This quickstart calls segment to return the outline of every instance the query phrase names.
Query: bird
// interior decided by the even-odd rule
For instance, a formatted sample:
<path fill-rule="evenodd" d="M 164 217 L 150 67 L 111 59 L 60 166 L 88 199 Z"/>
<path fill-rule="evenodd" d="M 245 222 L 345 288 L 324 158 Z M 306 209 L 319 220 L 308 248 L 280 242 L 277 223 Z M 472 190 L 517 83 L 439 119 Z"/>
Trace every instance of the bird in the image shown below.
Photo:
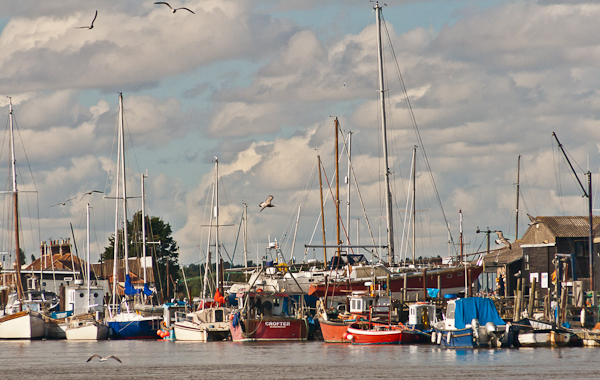
<path fill-rule="evenodd" d="M 502 243 L 508 247 L 508 249 L 511 249 L 511 245 L 509 241 L 504 237 L 502 231 L 496 231 L 496 232 L 498 236 L 498 240 L 496 240 L 497 245 L 498 244 Z"/>
<path fill-rule="evenodd" d="M 85 197 L 87 195 L 91 195 L 93 193 L 103 193 L 103 191 L 93 190 L 94 191 L 87 192 L 84 194 L 83 195 L 80 200 L 84 199 L 82 198 Z"/>
<path fill-rule="evenodd" d="M 271 203 L 275 196 L 269 195 L 267 199 L 263 202 L 259 204 L 259 208 L 260 206 L 261 208 L 260 212 L 263 212 L 261 211 L 265 209 L 263 208 L 271 207 L 275 207 L 275 206 L 271 204 Z"/>
<path fill-rule="evenodd" d="M 66 203 L 74 199 L 76 199 L 76 197 L 72 197 L 74 198 L 71 198 L 63 202 L 60 202 L 49 207 L 54 207 L 60 205 L 64 205 L 62 206 L 66 205 Z"/>
<path fill-rule="evenodd" d="M 96 20 L 98 13 L 98 11 L 96 10 L 94 18 L 92 21 L 90 26 L 74 27 L 76 28 L 78 28 L 91 29 L 89 30 L 93 29 L 95 20 Z"/>
<path fill-rule="evenodd" d="M 180 9 L 186 10 L 192 13 L 193 14 L 195 14 L 196 13 L 189 9 L 184 7 L 176 8 L 171 7 L 171 6 L 169 3 L 165 2 L 156 2 L 153 4 L 163 4 L 167 6 L 171 9 L 172 13 L 174 13 L 178 10 L 182 10 Z"/>
<path fill-rule="evenodd" d="M 111 358 L 112 358 L 119 362 L 120 363 L 122 363 L 122 361 L 117 357 L 113 355 L 110 355 L 106 357 L 102 357 L 99 355 L 96 354 L 92 356 L 85 362 L 89 362 L 93 359 L 97 357 L 99 358 L 100 362 L 102 362 L 106 361 Z"/>
<path fill-rule="evenodd" d="M 527 213 L 527 215 L 531 222 L 528 224 L 531 226 L 537 225 L 541 223 L 542 222 L 536 219 L 536 218 L 531 215 Z"/>

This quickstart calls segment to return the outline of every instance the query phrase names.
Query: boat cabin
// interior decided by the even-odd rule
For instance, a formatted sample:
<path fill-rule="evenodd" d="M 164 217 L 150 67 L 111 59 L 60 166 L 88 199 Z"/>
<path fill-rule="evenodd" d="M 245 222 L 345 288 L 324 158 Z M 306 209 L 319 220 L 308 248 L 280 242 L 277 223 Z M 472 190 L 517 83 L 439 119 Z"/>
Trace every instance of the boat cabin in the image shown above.
<path fill-rule="evenodd" d="M 293 314 L 291 308 L 293 302 L 295 301 L 286 293 L 277 293 L 254 291 L 252 292 L 247 292 L 237 293 L 236 295 L 239 307 L 247 310 L 249 317 L 260 316 L 268 317 L 281 316 L 289 316 Z"/>
<path fill-rule="evenodd" d="M 18 305 L 22 304 L 21 310 L 29 310 L 39 312 L 49 311 L 59 305 L 59 300 L 55 293 L 43 291 L 26 291 L 24 294 L 24 300 L 21 302 L 18 297 L 17 293 L 9 293 L 8 300 L 5 310 L 5 315 L 13 314 L 19 312 L 20 306 Z"/>
<path fill-rule="evenodd" d="M 104 298 L 105 294 L 103 288 L 99 286 L 90 286 L 88 295 L 88 286 L 80 285 L 66 287 L 65 292 L 65 300 L 64 311 L 70 311 L 74 314 L 79 314 L 91 312 L 104 312 Z"/>
<path fill-rule="evenodd" d="M 420 302 L 409 305 L 409 316 L 408 325 L 422 331 L 430 329 L 437 321 L 436 312 L 436 308 L 433 304 L 424 302 Z"/>

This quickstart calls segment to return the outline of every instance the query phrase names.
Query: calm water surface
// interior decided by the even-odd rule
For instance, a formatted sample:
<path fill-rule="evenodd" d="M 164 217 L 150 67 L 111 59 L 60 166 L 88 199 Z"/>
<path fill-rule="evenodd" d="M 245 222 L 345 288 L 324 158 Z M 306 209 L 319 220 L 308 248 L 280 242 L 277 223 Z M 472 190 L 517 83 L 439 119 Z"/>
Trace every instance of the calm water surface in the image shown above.
<path fill-rule="evenodd" d="M 446 350 L 431 346 L 356 346 L 315 342 L 293 343 L 266 343 L 131 341 L 76 342 L 69 341 L 0 341 L 0 379 L 98 379 L 102 378 L 125 379 L 286 379 L 346 379 L 421 378 L 502 379 L 595 379 L 600 378 L 600 348 L 532 348 L 489 350 Z M 123 364 L 114 361 L 100 362 L 96 359 L 88 364 L 86 360 L 93 354 L 119 356 Z"/>

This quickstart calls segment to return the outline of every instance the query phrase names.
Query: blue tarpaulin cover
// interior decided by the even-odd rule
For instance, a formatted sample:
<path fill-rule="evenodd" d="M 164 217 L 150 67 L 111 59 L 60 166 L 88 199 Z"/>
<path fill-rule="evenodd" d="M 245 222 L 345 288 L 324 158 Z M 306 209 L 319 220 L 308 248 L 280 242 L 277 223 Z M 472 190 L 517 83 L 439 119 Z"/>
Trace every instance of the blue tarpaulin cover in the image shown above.
<path fill-rule="evenodd" d="M 134 295 L 139 293 L 141 291 L 134 288 L 132 283 L 131 282 L 130 275 L 126 275 L 125 286 L 124 291 L 126 295 Z"/>
<path fill-rule="evenodd" d="M 148 296 L 152 295 L 153 291 L 149 289 L 149 287 L 148 283 L 145 283 L 144 286 L 143 293 L 147 296 Z"/>
<path fill-rule="evenodd" d="M 488 322 L 492 322 L 497 325 L 505 325 L 505 322 L 500 317 L 492 300 L 487 298 L 474 297 L 470 298 L 465 298 L 456 300 L 455 317 L 455 328 L 460 329 L 465 328 L 465 325 L 471 323 L 472 319 L 477 319 L 482 326 Z"/>
<path fill-rule="evenodd" d="M 427 292 L 429 297 L 433 298 L 437 298 L 438 297 L 439 289 L 435 288 L 427 288 Z"/>

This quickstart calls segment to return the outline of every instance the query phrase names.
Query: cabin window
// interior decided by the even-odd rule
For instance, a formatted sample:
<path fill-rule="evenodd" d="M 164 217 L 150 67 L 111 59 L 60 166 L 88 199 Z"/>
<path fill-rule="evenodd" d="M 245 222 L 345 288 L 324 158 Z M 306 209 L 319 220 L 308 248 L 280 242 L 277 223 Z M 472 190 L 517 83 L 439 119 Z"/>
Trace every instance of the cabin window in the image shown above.
<path fill-rule="evenodd" d="M 79 294 L 80 298 L 83 298 L 85 296 L 83 295 L 85 294 L 81 293 Z"/>
<path fill-rule="evenodd" d="M 98 297 L 98 293 L 94 293 L 94 298 L 97 298 Z"/>
<path fill-rule="evenodd" d="M 460 272 L 456 274 L 459 276 L 462 276 L 463 274 L 464 273 Z"/>
<path fill-rule="evenodd" d="M 452 274 L 448 274 L 447 277 L 448 278 L 452 278 Z"/>
<path fill-rule="evenodd" d="M 278 307 L 280 306 L 280 300 L 279 298 L 275 298 L 274 300 L 273 298 L 273 306 Z"/>
<path fill-rule="evenodd" d="M 223 310 L 221 309 L 216 309 L 214 312 L 215 322 L 223 322 Z"/>

